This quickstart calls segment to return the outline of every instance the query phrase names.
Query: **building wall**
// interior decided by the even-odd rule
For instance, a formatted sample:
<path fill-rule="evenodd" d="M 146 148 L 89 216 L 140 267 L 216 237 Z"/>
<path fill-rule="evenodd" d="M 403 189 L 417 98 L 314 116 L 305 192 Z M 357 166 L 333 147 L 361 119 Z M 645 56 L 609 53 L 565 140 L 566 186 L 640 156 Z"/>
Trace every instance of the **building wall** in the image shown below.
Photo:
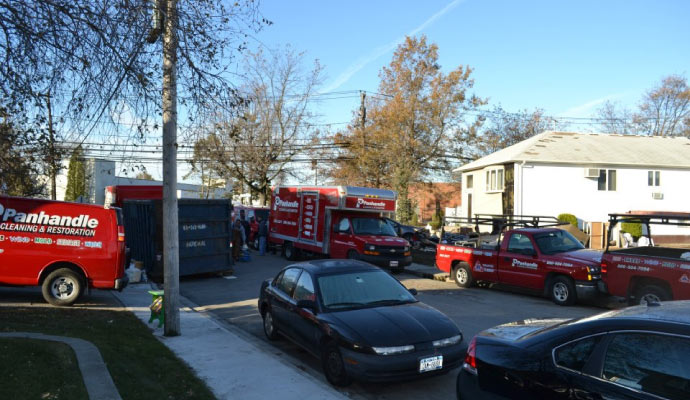
<path fill-rule="evenodd" d="M 496 168 L 494 166 L 461 174 L 463 187 L 461 212 L 460 217 L 469 217 L 470 210 L 472 215 L 477 214 L 503 214 L 503 202 L 504 200 L 503 191 L 487 191 L 486 172 Z M 468 182 L 472 179 L 472 188 L 467 188 Z M 470 194 L 471 196 L 471 208 L 470 205 Z"/>
<path fill-rule="evenodd" d="M 647 180 L 649 169 L 610 167 L 606 169 L 616 169 L 616 191 L 599 191 L 597 178 L 585 178 L 584 166 L 569 166 L 528 164 L 521 166 L 516 164 L 515 170 L 516 180 L 515 190 L 516 206 L 515 214 L 532 215 L 557 215 L 563 213 L 571 213 L 581 220 L 589 222 L 608 221 L 608 213 L 623 213 L 633 210 L 690 212 L 690 171 L 686 170 L 660 169 L 660 186 L 648 186 Z M 651 196 L 653 192 L 662 193 L 664 199 L 655 199 Z"/>
<path fill-rule="evenodd" d="M 453 208 L 459 206 L 462 200 L 462 188 L 461 183 L 452 182 L 454 183 L 419 183 L 411 185 L 409 196 L 417 205 L 419 221 L 426 221 L 431 220 L 436 209 L 437 201 L 442 211 L 448 207 Z"/>

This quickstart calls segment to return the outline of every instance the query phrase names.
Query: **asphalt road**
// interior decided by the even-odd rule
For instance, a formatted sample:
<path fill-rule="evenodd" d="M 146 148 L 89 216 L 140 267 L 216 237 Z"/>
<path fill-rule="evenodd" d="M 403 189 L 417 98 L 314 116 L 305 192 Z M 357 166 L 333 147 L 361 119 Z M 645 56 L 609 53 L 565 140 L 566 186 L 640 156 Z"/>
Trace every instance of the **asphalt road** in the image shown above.
<path fill-rule="evenodd" d="M 252 262 L 236 264 L 234 276 L 229 277 L 183 278 L 180 283 L 181 294 L 235 329 L 240 331 L 262 348 L 266 349 L 287 360 L 296 367 L 311 374 L 325 382 L 319 360 L 286 340 L 269 343 L 263 334 L 262 321 L 257 308 L 258 295 L 261 282 L 265 279 L 273 276 L 289 262 L 277 256 L 269 255 L 262 257 L 253 254 Z M 572 318 L 590 315 L 604 311 L 608 304 L 581 305 L 570 307 L 557 306 L 547 299 L 527 294 L 522 294 L 495 288 L 479 288 L 461 289 L 451 282 L 434 281 L 403 273 L 396 277 L 408 288 L 416 288 L 419 292 L 417 299 L 442 311 L 457 323 L 467 341 L 478 332 L 499 324 L 522 319 L 539 317 Z M 366 384 L 356 383 L 340 392 L 356 399 L 455 399 L 454 385 L 457 369 L 443 376 L 414 381 L 385 384 Z"/>

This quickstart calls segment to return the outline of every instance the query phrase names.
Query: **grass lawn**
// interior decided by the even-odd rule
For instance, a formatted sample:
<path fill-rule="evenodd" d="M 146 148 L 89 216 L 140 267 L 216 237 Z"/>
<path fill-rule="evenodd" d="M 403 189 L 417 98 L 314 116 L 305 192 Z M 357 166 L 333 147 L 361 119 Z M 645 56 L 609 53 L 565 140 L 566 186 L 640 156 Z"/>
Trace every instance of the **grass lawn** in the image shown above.
<path fill-rule="evenodd" d="M 152 335 L 151 330 L 130 312 L 122 311 L 50 307 L 0 307 L 0 332 L 37 332 L 46 334 L 80 338 L 91 342 L 97 346 L 123 399 L 211 399 L 215 398 L 204 382 L 197 378 L 185 363 L 178 358 Z M 0 376 L 2 380 L 0 387 L 0 399 L 24 399 L 28 398 L 63 399 L 78 399 L 87 398 L 73 351 L 67 345 L 24 339 L 1 339 L 0 344 Z M 27 388 L 33 390 L 38 396 L 28 393 Z M 46 392 L 50 396 L 43 397 Z"/>
<path fill-rule="evenodd" d="M 0 374 L 2 381 L 0 388 L 0 398 L 7 399 L 44 399 L 57 400 L 61 399 L 80 400 L 88 400 L 88 395 L 78 366 L 76 357 L 71 347 L 64 343 L 18 338 L 1 338 L 0 343 Z M 45 366 L 51 366 L 51 373 L 45 373 Z"/>

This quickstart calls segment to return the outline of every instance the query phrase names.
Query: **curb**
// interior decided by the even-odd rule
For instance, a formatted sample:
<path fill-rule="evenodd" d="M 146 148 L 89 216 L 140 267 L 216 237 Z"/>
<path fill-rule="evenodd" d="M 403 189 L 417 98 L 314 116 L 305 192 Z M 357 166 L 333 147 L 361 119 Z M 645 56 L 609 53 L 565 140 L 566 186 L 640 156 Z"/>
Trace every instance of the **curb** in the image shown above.
<path fill-rule="evenodd" d="M 405 269 L 405 272 L 424 278 L 429 279 L 446 282 L 449 278 L 449 274 L 442 272 L 435 272 L 419 270 L 409 269 Z"/>

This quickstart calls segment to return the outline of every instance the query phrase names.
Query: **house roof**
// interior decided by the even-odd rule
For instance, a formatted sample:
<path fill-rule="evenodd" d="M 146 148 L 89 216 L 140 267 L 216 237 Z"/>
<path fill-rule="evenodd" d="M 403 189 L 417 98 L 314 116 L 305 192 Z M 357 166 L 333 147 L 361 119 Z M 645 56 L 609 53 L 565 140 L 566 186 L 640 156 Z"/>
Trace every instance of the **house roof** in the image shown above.
<path fill-rule="evenodd" d="M 455 169 L 454 172 L 464 172 L 478 169 L 493 165 L 522 161 L 539 163 L 578 164 L 594 167 L 600 165 L 660 167 L 690 169 L 690 137 L 670 137 L 582 133 L 546 131 L 530 138 Z"/>

